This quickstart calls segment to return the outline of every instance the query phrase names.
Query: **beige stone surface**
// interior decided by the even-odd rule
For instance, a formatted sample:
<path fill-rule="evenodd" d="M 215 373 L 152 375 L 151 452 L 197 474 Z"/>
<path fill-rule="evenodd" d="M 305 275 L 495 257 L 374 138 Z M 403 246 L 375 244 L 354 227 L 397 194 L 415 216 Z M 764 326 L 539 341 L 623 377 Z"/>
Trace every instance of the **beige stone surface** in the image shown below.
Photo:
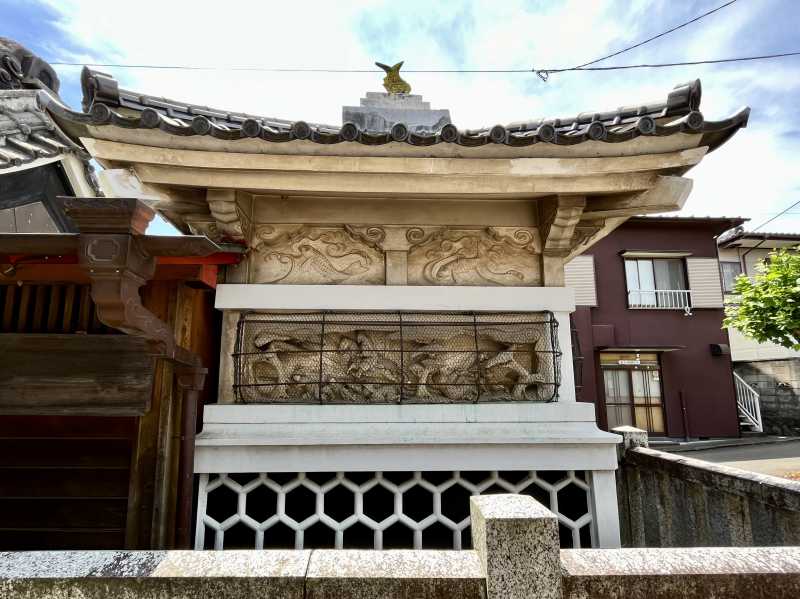
<path fill-rule="evenodd" d="M 195 599 L 199 597 L 214 597 L 218 599 L 240 599 L 260 597 L 279 599 L 302 599 L 304 595 L 304 579 L 311 551 L 227 551 L 223 552 L 179 551 L 66 551 L 62 552 L 18 552 L 0 553 L 0 596 L 4 599 L 161 599 Z"/>
<path fill-rule="evenodd" d="M 618 491 L 622 506 L 621 515 L 626 546 L 640 547 L 711 546 L 723 547 L 750 546 L 792 546 L 800 544 L 800 482 L 769 476 L 692 458 L 682 454 L 672 454 L 643 447 L 632 447 L 626 451 L 620 463 Z"/>
<path fill-rule="evenodd" d="M 682 172 L 700 161 L 707 149 L 672 145 L 679 134 L 650 146 L 637 140 L 615 150 L 627 153 L 582 153 L 593 141 L 542 158 L 529 148 L 519 148 L 507 156 L 496 148 L 481 148 L 482 153 L 472 155 L 467 147 L 450 156 L 444 148 L 432 147 L 430 155 L 405 155 L 403 148 L 361 148 L 363 155 L 348 155 L 343 145 L 328 152 L 305 142 L 280 143 L 280 154 L 245 140 L 217 147 L 212 139 L 195 139 L 185 146 L 154 131 L 136 131 L 137 140 L 162 147 L 113 142 L 115 127 L 101 129 L 109 139 L 86 140 L 92 152 L 108 166 L 126 170 L 125 181 L 135 180 L 138 187 L 157 190 L 160 209 L 192 230 L 223 240 L 245 241 L 256 250 L 248 260 L 248 282 L 359 284 L 563 286 L 563 261 L 582 252 L 635 213 L 680 209 L 692 185 L 689 180 L 668 173 Z M 423 231 L 420 239 L 402 241 L 403 226 Z M 206 210 L 196 207 L 196 194 L 205 194 Z M 532 236 L 533 243 L 520 242 L 519 235 Z"/>
<path fill-rule="evenodd" d="M 277 225 L 261 224 L 256 228 L 253 241 L 254 251 L 251 256 L 252 282 L 291 284 L 384 284 L 386 271 L 384 253 L 370 234 L 372 230 L 362 231 L 346 225 L 319 226 L 299 224 L 291 225 Z"/>
<path fill-rule="evenodd" d="M 541 285 L 541 243 L 538 229 L 531 227 L 456 227 L 384 225 L 346 225 L 261 224 L 256 227 L 251 245 L 255 248 L 248 260 L 251 283 L 314 284 L 469 285 L 536 286 Z M 563 266 L 560 260 L 553 265 L 558 270 Z"/>
<path fill-rule="evenodd" d="M 302 222 L 324 224 L 345 222 L 352 225 L 372 225 L 383 222 L 385 227 L 408 225 L 413 226 L 429 225 L 434 226 L 496 226 L 535 227 L 537 223 L 537 203 L 535 199 L 472 200 L 464 199 L 437 199 L 422 195 L 413 199 L 378 196 L 365 197 L 295 196 L 255 195 L 254 200 L 254 220 L 259 223 L 288 224 Z"/>
<path fill-rule="evenodd" d="M 220 348 L 220 360 L 217 403 L 235 403 L 236 399 L 233 387 L 235 372 L 232 354 L 234 353 L 237 330 L 237 325 L 240 315 L 239 311 L 223 311 L 222 330 Z"/>
<path fill-rule="evenodd" d="M 628 549 L 593 551 L 563 550 L 560 555 L 565 599 L 607 599 L 625 597 L 645 597 L 649 599 L 759 599 L 792 598 L 800 596 L 800 547 L 730 548 L 706 547 L 677 549 Z"/>
<path fill-rule="evenodd" d="M 198 168 L 152 164 L 138 164 L 133 167 L 138 177 L 146 183 L 176 186 L 186 186 L 268 192 L 279 190 L 287 194 L 359 195 L 429 196 L 479 198 L 489 195 L 505 198 L 539 197 L 556 193 L 563 194 L 624 193 L 634 191 L 646 191 L 654 186 L 658 176 L 657 172 L 639 172 L 561 176 L 454 175 L 441 175 L 347 172 L 334 174 L 323 172 L 295 172 Z"/>
<path fill-rule="evenodd" d="M 471 599 L 484 599 L 485 582 L 477 555 L 471 551 L 429 551 L 317 550 L 312 553 L 307 574 L 306 595 L 307 599 L 343 599 L 348 598 L 391 599 L 418 599 L 428 597 Z"/>
<path fill-rule="evenodd" d="M 480 560 L 486 579 L 488 599 L 561 599 L 561 571 L 559 550 L 558 524 L 556 515 L 529 496 L 500 494 L 470 497 L 470 509 L 473 543 Z"/>
<path fill-rule="evenodd" d="M 540 245 L 538 231 L 534 229 L 489 227 L 471 229 L 441 228 L 426 232 L 423 228 L 409 229 L 409 236 L 416 235 L 408 255 L 408 283 L 412 285 L 479 285 L 538 286 L 541 281 L 539 256 L 537 250 Z"/>

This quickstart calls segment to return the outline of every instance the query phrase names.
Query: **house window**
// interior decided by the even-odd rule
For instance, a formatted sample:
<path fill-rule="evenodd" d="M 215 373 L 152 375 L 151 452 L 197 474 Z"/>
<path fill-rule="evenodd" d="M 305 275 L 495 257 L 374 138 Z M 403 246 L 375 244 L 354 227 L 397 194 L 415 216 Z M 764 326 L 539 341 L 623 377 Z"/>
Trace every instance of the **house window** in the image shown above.
<path fill-rule="evenodd" d="M 724 293 L 733 293 L 735 280 L 742 272 L 742 268 L 740 262 L 720 262 L 723 287 Z"/>
<path fill-rule="evenodd" d="M 604 382 L 607 425 L 609 430 L 619 426 L 628 425 L 643 429 L 655 434 L 663 434 L 665 430 L 661 383 L 661 375 L 657 354 L 619 353 L 601 353 L 601 367 Z"/>
<path fill-rule="evenodd" d="M 634 259 L 625 259 L 625 267 L 629 308 L 644 309 L 683 309 L 691 307 L 690 294 L 687 286 L 683 259 L 677 258 L 636 258 Z"/>

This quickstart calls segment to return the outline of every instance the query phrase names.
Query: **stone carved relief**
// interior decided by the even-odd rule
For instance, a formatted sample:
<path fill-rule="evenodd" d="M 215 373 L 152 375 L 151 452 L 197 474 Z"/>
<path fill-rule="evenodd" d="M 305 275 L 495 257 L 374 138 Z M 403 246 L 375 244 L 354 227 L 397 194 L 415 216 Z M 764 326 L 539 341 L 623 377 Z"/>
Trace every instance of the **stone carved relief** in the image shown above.
<path fill-rule="evenodd" d="M 401 274 L 403 284 L 416 285 L 470 285 L 535 286 L 541 284 L 541 269 L 539 257 L 541 246 L 539 231 L 534 228 L 504 227 L 459 227 L 382 225 L 378 226 L 324 225 L 265 225 L 258 226 L 254 235 L 253 282 L 291 284 L 386 284 L 388 271 Z M 403 260 L 398 262 L 397 253 L 402 253 Z"/>
<path fill-rule="evenodd" d="M 204 220 L 185 218 L 185 221 L 192 235 L 204 235 L 216 243 L 221 243 L 225 241 L 224 236 L 220 231 L 217 225 L 216 221 Z"/>
<path fill-rule="evenodd" d="M 443 228 L 427 231 L 422 228 L 410 228 L 406 234 L 411 246 L 408 256 L 408 284 L 413 285 L 479 285 L 534 286 L 541 283 L 539 258 L 540 246 L 538 230 L 528 228 L 498 227 L 487 227 L 479 229 L 447 229 Z"/>
<path fill-rule="evenodd" d="M 208 205 L 209 211 L 215 222 L 215 232 L 223 239 L 233 241 L 241 241 L 247 239 L 250 235 L 252 227 L 250 219 L 240 202 L 235 191 L 231 190 L 208 189 L 206 196 L 206 201 Z"/>
<path fill-rule="evenodd" d="M 428 326 L 418 323 L 406 327 L 403 332 L 393 327 L 370 327 L 368 323 L 344 326 L 327 323 L 323 333 L 318 325 L 269 328 L 251 335 L 245 344 L 242 357 L 245 363 L 240 394 L 246 402 L 263 402 L 388 403 L 406 402 L 545 401 L 552 398 L 556 376 L 553 365 L 554 338 L 547 323 L 485 325 L 476 330 L 467 321 L 446 326 Z"/>
<path fill-rule="evenodd" d="M 372 227 L 363 232 L 345 225 L 320 226 L 308 225 L 261 225 L 256 229 L 253 262 L 255 283 L 306 284 L 382 284 L 385 279 L 384 255 L 376 241 L 381 238 L 381 229 Z"/>
<path fill-rule="evenodd" d="M 586 205 L 586 197 L 578 196 L 561 196 L 553 198 L 541 200 L 539 204 L 541 228 L 543 239 L 544 254 L 551 256 L 565 256 L 574 245 L 575 229 L 579 222 Z"/>
<path fill-rule="evenodd" d="M 605 220 L 598 221 L 580 222 L 576 226 L 571 241 L 571 250 L 581 245 L 586 245 L 596 234 L 602 230 Z"/>

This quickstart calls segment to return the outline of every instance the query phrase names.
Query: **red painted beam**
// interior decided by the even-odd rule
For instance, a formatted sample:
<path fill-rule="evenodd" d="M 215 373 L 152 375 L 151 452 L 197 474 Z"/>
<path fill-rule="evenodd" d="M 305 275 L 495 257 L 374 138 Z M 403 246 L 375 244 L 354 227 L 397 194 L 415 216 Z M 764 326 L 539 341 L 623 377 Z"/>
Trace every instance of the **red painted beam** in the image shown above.
<path fill-rule="evenodd" d="M 242 258 L 242 254 L 224 252 L 203 257 L 193 256 L 161 256 L 156 258 L 158 265 L 219 265 L 238 264 Z M 76 255 L 51 255 L 10 254 L 8 255 L 0 255 L 0 264 L 77 264 L 78 260 Z"/>
<path fill-rule="evenodd" d="M 11 267 L 8 262 L 0 261 L 0 284 L 11 282 L 52 283 L 75 283 L 84 284 L 89 282 L 89 278 L 83 269 L 76 264 L 44 262 L 45 263 L 18 262 Z M 154 275 L 153 280 L 165 280 L 191 282 L 198 282 L 209 288 L 214 289 L 217 283 L 218 266 L 211 264 L 158 264 Z"/>
<path fill-rule="evenodd" d="M 0 255 L 0 264 L 78 264 L 77 255 L 41 255 L 19 254 L 10 254 L 8 255 Z"/>
<path fill-rule="evenodd" d="M 157 264 L 191 264 L 218 265 L 237 264 L 243 259 L 243 254 L 225 252 L 221 253 L 216 253 L 205 257 L 189 256 L 161 256 L 157 258 Z"/>

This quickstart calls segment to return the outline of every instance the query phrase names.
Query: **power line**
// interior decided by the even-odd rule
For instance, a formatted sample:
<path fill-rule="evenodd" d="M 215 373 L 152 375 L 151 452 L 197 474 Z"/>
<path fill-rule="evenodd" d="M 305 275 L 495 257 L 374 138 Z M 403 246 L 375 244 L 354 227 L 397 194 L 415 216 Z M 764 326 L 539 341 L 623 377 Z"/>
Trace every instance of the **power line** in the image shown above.
<path fill-rule="evenodd" d="M 767 224 L 775 220 L 796 206 L 800 205 L 800 199 L 780 212 L 776 215 L 767 220 L 751 230 L 752 233 L 756 231 Z"/>
<path fill-rule="evenodd" d="M 607 71 L 646 68 L 659 68 L 683 66 L 690 66 L 771 59 L 795 56 L 800 55 L 800 51 L 753 56 L 706 60 L 647 64 L 622 65 L 603 67 L 575 67 L 559 69 L 407 69 L 402 73 L 428 73 L 451 74 L 489 73 L 532 73 L 543 74 L 580 71 Z M 104 68 L 122 68 L 172 70 L 210 70 L 301 73 L 383 73 L 383 70 L 373 69 L 302 68 L 289 68 L 242 66 L 213 66 L 179 65 L 125 64 L 103 63 L 81 63 L 75 62 L 53 61 L 48 64 L 56 66 L 88 66 Z"/>
<path fill-rule="evenodd" d="M 384 71 L 377 69 L 314 68 L 239 66 L 216 66 L 174 65 L 130 64 L 96 63 L 60 62 L 56 61 L 48 63 L 57 66 L 89 66 L 105 68 L 120 68 L 174 70 L 212 70 L 274 72 L 307 73 L 384 73 Z M 530 73 L 532 69 L 404 69 L 402 73 Z"/>
<path fill-rule="evenodd" d="M 738 1 L 730 0 L 728 2 L 681 24 L 638 43 L 608 55 L 574 67 L 562 69 L 419 69 L 408 69 L 403 72 L 410 73 L 525 73 L 533 71 L 545 80 L 550 73 L 563 72 L 575 70 L 591 70 L 583 68 L 632 50 L 698 21 Z M 91 64 L 91 66 L 106 68 L 128 68 L 182 70 L 223 70 L 246 71 L 281 72 L 338 73 L 377 73 L 382 72 L 374 69 L 338 69 L 316 68 L 277 68 L 240 66 L 224 67 L 177 65 L 131 64 L 127 65 L 108 63 L 103 64 Z M 85 66 L 75 62 L 51 62 L 50 65 L 63 66 Z M 629 66 L 624 68 L 638 68 L 638 66 Z"/>
<path fill-rule="evenodd" d="M 577 66 L 570 69 L 581 69 L 588 66 L 619 55 L 639 47 L 691 24 L 724 8 L 736 2 L 738 0 L 730 0 L 724 4 L 681 24 L 638 43 L 608 55 Z M 548 72 L 558 72 L 556 71 L 548 70 Z"/>
<path fill-rule="evenodd" d="M 800 55 L 800 50 L 791 52 L 754 56 L 719 59 L 665 63 L 645 64 L 623 65 L 604 67 L 577 67 L 561 69 L 536 69 L 535 72 L 546 81 L 550 73 L 582 71 L 606 71 L 645 68 L 659 68 L 681 66 L 689 66 L 747 61 L 771 59 L 794 56 Z"/>

